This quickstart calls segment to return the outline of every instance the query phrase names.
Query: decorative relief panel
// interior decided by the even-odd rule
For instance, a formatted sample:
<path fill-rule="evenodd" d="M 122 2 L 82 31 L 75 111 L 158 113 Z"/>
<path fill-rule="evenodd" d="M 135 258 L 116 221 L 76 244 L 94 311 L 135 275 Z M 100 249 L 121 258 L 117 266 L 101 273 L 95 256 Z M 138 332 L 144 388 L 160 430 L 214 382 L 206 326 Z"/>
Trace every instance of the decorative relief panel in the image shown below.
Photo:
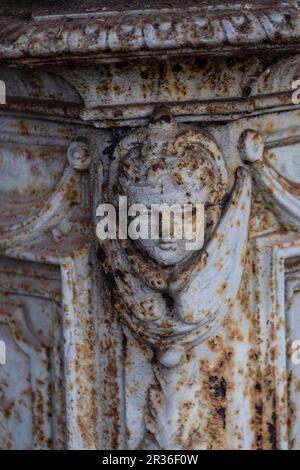
<path fill-rule="evenodd" d="M 26 75 L 19 72 L 14 83 L 12 75 L 8 91 L 13 97 L 13 107 L 19 98 L 20 107 L 16 117 L 9 104 L 7 110 L 1 110 L 1 182 L 0 249 L 4 270 L 1 274 L 1 338 L 7 342 L 7 364 L 1 367 L 1 389 L 0 404 L 3 420 L 1 424 L 1 448 L 96 448 L 99 444 L 97 429 L 98 422 L 95 387 L 97 353 L 95 340 L 97 324 L 92 308 L 94 295 L 92 283 L 89 203 L 88 171 L 90 155 L 86 128 L 76 121 L 70 122 L 63 103 L 56 100 L 76 101 L 76 92 L 71 93 L 67 84 L 63 87 L 62 80 L 43 74 L 39 77 L 40 103 L 35 95 L 30 102 L 30 96 L 37 93 L 35 86 L 25 88 Z M 52 114 L 60 107 L 60 111 L 54 123 L 49 116 L 49 107 Z M 46 104 L 48 108 L 43 119 L 39 116 Z M 50 96 L 44 96 L 42 89 L 47 89 Z M 51 98 L 56 105 L 51 109 Z"/>
<path fill-rule="evenodd" d="M 20 71 L 1 119 L 4 130 L 0 135 L 1 193 L 0 240 L 3 257 L 17 269 L 30 262 L 55 265 L 45 271 L 55 273 L 55 302 L 20 284 L 2 298 L 0 310 L 0 332 L 6 339 L 11 359 L 23 373 L 16 384 L 12 375 L 4 376 L 0 399 L 0 411 L 8 424 L 0 433 L 4 447 L 41 447 L 145 449 L 256 449 L 299 448 L 299 374 L 290 357 L 292 340 L 298 339 L 299 241 L 300 207 L 298 154 L 300 138 L 299 106 L 292 102 L 292 82 L 300 77 L 300 55 L 282 58 L 263 57 L 208 59 L 193 57 L 123 63 L 52 68 L 53 78 L 47 65 L 39 75 L 44 86 L 21 93 L 24 76 Z M 96 239 L 97 208 L 100 203 L 118 204 L 120 196 L 127 196 L 129 204 L 205 204 L 205 245 L 186 252 L 179 241 L 118 239 L 101 241 Z M 271 34 L 276 23 L 287 33 L 291 26 L 280 16 L 265 19 L 260 34 Z M 37 100 L 50 100 L 49 86 L 55 97 L 55 107 L 43 111 Z M 19 436 L 14 431 L 17 421 L 32 432 Z M 42 399 L 37 410 L 35 390 L 41 390 Z M 223 34 L 233 31 L 222 23 Z M 31 387 L 34 393 L 18 398 Z M 50 357 L 57 350 L 57 365 Z M 42 435 L 36 430 L 41 421 Z M 46 408 L 52 417 L 44 418 Z M 111 51 L 111 44 L 100 49 Z M 27 53 L 31 47 L 24 39 Z"/>
<path fill-rule="evenodd" d="M 65 448 L 65 412 L 62 350 L 63 342 L 60 311 L 60 278 L 58 270 L 33 263 L 18 262 L 5 259 L 1 259 L 0 328 L 1 339 L 5 341 L 7 361 L 0 369 L 1 411 L 0 447 L 6 449 L 42 449 Z"/>

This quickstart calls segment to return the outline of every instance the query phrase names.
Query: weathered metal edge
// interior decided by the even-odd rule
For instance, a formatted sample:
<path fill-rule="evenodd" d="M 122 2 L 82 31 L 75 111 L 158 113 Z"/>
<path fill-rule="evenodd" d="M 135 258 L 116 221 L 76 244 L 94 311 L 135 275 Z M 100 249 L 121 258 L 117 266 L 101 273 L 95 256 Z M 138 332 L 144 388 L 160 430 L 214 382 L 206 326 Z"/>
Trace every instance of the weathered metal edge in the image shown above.
<path fill-rule="evenodd" d="M 275 52 L 297 50 L 300 45 L 300 2 L 296 1 L 288 5 L 284 2 L 251 9 L 247 3 L 239 9 L 207 9 L 195 8 L 183 10 L 176 9 L 167 11 L 161 10 L 125 12 L 123 13 L 115 12 L 92 15 L 53 15 L 28 19 L 12 17 L 0 19 L 1 32 L 0 37 L 0 61 L 16 65 L 20 63 L 49 63 L 70 60 L 80 57 L 85 60 L 91 59 L 100 61 L 119 60 L 125 57 L 141 57 L 150 56 L 159 51 L 166 56 L 176 53 L 192 54 L 235 54 L 239 51 L 261 51 L 274 48 Z"/>

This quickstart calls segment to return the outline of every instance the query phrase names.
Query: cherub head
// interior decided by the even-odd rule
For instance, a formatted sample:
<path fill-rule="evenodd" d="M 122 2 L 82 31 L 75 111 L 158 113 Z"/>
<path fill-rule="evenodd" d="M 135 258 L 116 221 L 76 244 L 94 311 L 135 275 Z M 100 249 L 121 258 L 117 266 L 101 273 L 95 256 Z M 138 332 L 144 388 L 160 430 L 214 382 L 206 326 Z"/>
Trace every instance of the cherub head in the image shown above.
<path fill-rule="evenodd" d="M 126 195 L 128 199 L 128 205 L 137 204 L 144 204 L 150 211 L 151 205 L 159 205 L 166 204 L 170 205 L 205 204 L 205 237 L 206 239 L 215 227 L 219 219 L 221 211 L 221 205 L 228 191 L 227 173 L 223 157 L 214 141 L 206 134 L 195 129 L 191 129 L 184 126 L 179 128 L 169 113 L 160 111 L 146 130 L 137 131 L 136 138 L 121 144 L 119 165 L 116 177 L 116 188 L 120 195 Z M 182 261 L 189 256 L 191 252 L 186 250 L 186 239 L 176 239 L 171 237 L 166 239 L 162 236 L 158 239 L 140 239 L 136 241 L 138 247 L 149 255 L 161 265 L 173 265 Z"/>

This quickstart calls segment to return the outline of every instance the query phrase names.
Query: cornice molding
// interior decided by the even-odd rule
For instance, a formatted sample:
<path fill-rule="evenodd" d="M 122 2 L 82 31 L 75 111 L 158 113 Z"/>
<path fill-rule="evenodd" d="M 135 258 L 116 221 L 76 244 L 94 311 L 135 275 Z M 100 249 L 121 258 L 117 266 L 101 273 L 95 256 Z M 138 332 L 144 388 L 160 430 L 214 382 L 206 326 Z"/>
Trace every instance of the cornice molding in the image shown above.
<path fill-rule="evenodd" d="M 298 51 L 300 43 L 300 2 L 252 2 L 229 6 L 215 5 L 211 7 L 177 9 L 144 10 L 74 14 L 65 14 L 42 16 L 33 16 L 29 19 L 15 17 L 1 18 L 0 53 L 1 60 L 5 62 L 21 63 L 49 63 L 76 59 L 99 61 L 110 61 L 119 60 L 125 57 L 148 57 L 159 53 L 167 56 L 195 53 L 203 55 L 218 54 L 235 54 L 241 51 L 257 52 L 269 50 L 280 51 Z"/>
<path fill-rule="evenodd" d="M 255 56 L 234 60 L 230 58 L 211 59 L 193 58 L 170 59 L 166 61 L 156 60 L 142 60 L 136 63 L 125 63 L 101 64 L 74 68 L 70 66 L 54 66 L 32 71 L 26 66 L 25 70 L 2 67 L 0 73 L 0 79 L 7 83 L 7 104 L 1 107 L 0 114 L 7 113 L 21 116 L 44 117 L 82 126 L 109 127 L 135 126 L 146 125 L 156 105 L 164 104 L 168 107 L 179 122 L 195 121 L 200 122 L 228 122 L 247 117 L 298 109 L 300 105 L 293 102 L 294 90 L 292 84 L 300 77 L 300 54 L 279 59 L 265 61 Z"/>

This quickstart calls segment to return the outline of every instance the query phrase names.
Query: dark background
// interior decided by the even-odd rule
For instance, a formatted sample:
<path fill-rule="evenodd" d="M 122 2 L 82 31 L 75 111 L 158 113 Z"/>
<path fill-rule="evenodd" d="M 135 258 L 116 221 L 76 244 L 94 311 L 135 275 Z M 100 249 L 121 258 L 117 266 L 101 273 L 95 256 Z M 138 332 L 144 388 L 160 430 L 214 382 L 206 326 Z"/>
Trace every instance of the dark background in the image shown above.
<path fill-rule="evenodd" d="M 27 17 L 32 15 L 45 15 L 69 13 L 89 13 L 105 11 L 148 10 L 146 9 L 169 8 L 173 8 L 202 7 L 227 4 L 234 5 L 243 4 L 258 5 L 263 6 L 280 4 L 281 2 L 277 0 L 241 0 L 237 1 L 219 0 L 161 0 L 0 0 L 0 16 L 23 16 Z M 292 0 L 287 2 L 292 6 L 295 2 Z"/>

